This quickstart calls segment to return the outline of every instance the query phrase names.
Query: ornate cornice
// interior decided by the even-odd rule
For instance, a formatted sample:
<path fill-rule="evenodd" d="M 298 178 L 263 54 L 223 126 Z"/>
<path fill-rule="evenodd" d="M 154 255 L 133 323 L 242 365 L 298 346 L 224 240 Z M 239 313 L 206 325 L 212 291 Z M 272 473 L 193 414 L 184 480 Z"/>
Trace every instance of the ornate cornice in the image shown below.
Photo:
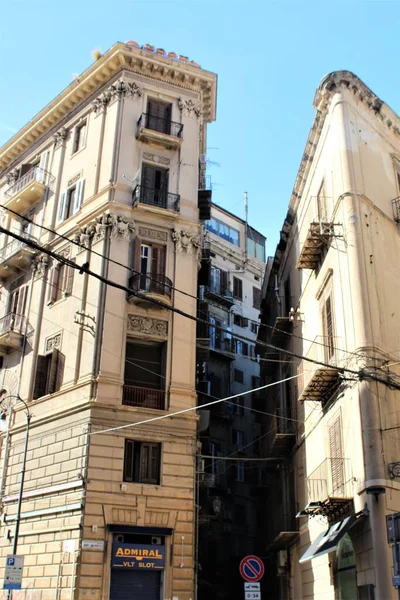
<path fill-rule="evenodd" d="M 61 126 L 71 112 L 87 101 L 91 101 L 94 95 L 99 92 L 109 81 L 118 76 L 121 71 L 136 73 L 154 81 L 163 81 L 183 90 L 191 90 L 201 95 L 201 108 L 204 120 L 210 122 L 215 119 L 216 105 L 216 75 L 189 63 L 174 60 L 168 57 L 126 44 L 117 43 L 107 52 L 78 77 L 60 94 L 0 149 L 0 173 L 21 157 L 24 152 L 44 140 L 47 133 L 53 131 L 57 123 Z M 128 94 L 135 92 L 128 90 Z"/>
<path fill-rule="evenodd" d="M 85 248 L 89 248 L 91 244 L 94 244 L 104 238 L 107 229 L 111 229 L 110 235 L 113 238 L 124 240 L 129 240 L 134 231 L 134 222 L 123 216 L 110 213 L 106 213 L 101 215 L 78 231 L 73 238 L 74 243 L 78 244 Z"/>

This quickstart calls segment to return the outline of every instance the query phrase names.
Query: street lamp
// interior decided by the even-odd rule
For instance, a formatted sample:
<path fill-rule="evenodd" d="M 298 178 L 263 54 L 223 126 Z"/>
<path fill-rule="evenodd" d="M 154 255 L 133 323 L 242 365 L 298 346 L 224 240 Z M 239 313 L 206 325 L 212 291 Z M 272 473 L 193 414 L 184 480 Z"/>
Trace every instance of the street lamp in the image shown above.
<path fill-rule="evenodd" d="M 10 424 L 10 420 L 8 420 L 8 428 L 7 425 L 7 411 L 11 412 L 13 407 L 18 401 L 23 403 L 25 408 L 26 422 L 26 428 L 24 448 L 21 472 L 20 485 L 19 489 L 17 509 L 15 521 L 12 555 L 16 555 L 17 550 L 21 513 L 21 509 L 26 466 L 27 451 L 29 435 L 29 429 L 31 417 L 28 407 L 25 401 L 18 396 L 6 396 L 0 403 L 1 412 L 0 415 L 0 430 L 9 430 Z M 8 593 L 8 598 L 11 598 L 12 591 L 10 589 Z M 15 404 L 12 400 L 16 400 Z"/>

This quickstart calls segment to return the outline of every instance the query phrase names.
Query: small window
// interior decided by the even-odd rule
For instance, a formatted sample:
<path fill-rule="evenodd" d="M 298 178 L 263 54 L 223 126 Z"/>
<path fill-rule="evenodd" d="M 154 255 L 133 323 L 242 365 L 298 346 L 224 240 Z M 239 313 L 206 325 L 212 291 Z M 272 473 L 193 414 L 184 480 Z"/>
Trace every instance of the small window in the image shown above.
<path fill-rule="evenodd" d="M 243 298 L 243 284 L 242 280 L 234 276 L 233 279 L 233 296 L 235 299 L 242 300 Z"/>
<path fill-rule="evenodd" d="M 54 393 L 60 390 L 63 380 L 65 360 L 65 356 L 57 349 L 54 349 L 51 354 L 45 355 L 39 355 L 37 358 L 36 374 L 33 398 L 36 399 L 46 395 Z"/>
<path fill-rule="evenodd" d="M 253 307 L 259 310 L 261 306 L 261 290 L 258 288 L 257 287 L 253 287 Z"/>
<path fill-rule="evenodd" d="M 232 431 L 232 443 L 237 446 L 243 446 L 245 442 L 244 440 L 245 440 L 243 431 L 242 431 L 234 429 Z"/>
<path fill-rule="evenodd" d="M 124 461 L 123 474 L 123 480 L 127 482 L 131 482 L 160 485 L 161 450 L 161 443 L 154 443 L 142 442 L 126 439 L 125 442 Z"/>
<path fill-rule="evenodd" d="M 242 370 L 240 369 L 235 368 L 234 371 L 234 381 L 238 383 L 244 383 L 244 374 Z"/>
<path fill-rule="evenodd" d="M 84 183 L 84 179 L 79 179 L 76 183 L 61 194 L 60 198 L 57 222 L 60 223 L 64 221 L 74 215 L 80 210 L 82 203 L 83 199 Z"/>
<path fill-rule="evenodd" d="M 245 480 L 244 463 L 240 461 L 239 461 L 235 464 L 236 470 L 235 477 L 236 481 L 240 482 L 244 482 Z"/>
<path fill-rule="evenodd" d="M 74 268 L 64 263 L 57 263 L 51 270 L 49 275 L 48 300 L 48 304 L 52 304 L 72 294 Z"/>
<path fill-rule="evenodd" d="M 240 327 L 244 328 L 248 326 L 248 319 L 238 314 L 234 314 L 234 324 Z"/>
<path fill-rule="evenodd" d="M 85 119 L 84 121 L 76 126 L 75 130 L 73 146 L 73 154 L 74 154 L 83 148 L 86 144 L 87 122 Z"/>
<path fill-rule="evenodd" d="M 323 338 L 325 358 L 328 361 L 333 359 L 335 354 L 335 347 L 334 326 L 333 319 L 332 298 L 329 294 L 322 305 L 321 315 L 322 321 Z"/>
<path fill-rule="evenodd" d="M 240 416 L 244 416 L 244 398 L 242 397 L 240 397 L 236 399 L 234 404 L 235 410 L 235 414 Z"/>
<path fill-rule="evenodd" d="M 258 324 L 255 322 L 251 322 L 251 332 L 255 334 L 258 334 L 259 324 Z"/>
<path fill-rule="evenodd" d="M 242 343 L 242 355 L 245 356 L 249 356 L 249 345 L 247 343 L 243 342 Z"/>

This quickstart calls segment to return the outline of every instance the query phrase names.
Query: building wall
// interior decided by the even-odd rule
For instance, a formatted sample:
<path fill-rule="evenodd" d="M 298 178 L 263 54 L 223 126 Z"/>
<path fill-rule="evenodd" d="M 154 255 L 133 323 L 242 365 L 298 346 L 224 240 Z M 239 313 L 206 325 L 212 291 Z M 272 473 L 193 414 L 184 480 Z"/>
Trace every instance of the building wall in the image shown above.
<path fill-rule="evenodd" d="M 195 373 L 195 322 L 171 311 L 170 306 L 196 316 L 197 270 L 200 227 L 197 204 L 198 161 L 204 145 L 205 128 L 215 111 L 215 76 L 198 68 L 127 45 L 118 45 L 80 77 L 80 94 L 74 84 L 50 105 L 50 111 L 67 99 L 67 115 L 44 133 L 38 142 L 15 155 L 0 181 L 2 202 L 10 185 L 6 177 L 22 163 L 28 163 L 44 151 L 48 151 L 49 189 L 28 214 L 36 222 L 30 233 L 42 245 L 83 265 L 88 262 L 91 271 L 126 288 L 129 284 L 137 241 L 164 245 L 166 255 L 165 276 L 170 279 L 171 294 L 152 295 L 163 307 L 103 283 L 91 275 L 75 270 L 65 295 L 49 303 L 55 259 L 38 252 L 32 263 L 20 261 L 10 276 L 4 270 L 0 316 L 7 315 L 11 288 L 18 275 L 31 284 L 24 314 L 30 326 L 23 351 L 9 351 L 4 357 L 0 377 L 4 397 L 21 395 L 32 414 L 18 553 L 25 555 L 24 582 L 34 600 L 53 599 L 57 589 L 60 598 L 109 598 L 111 549 L 115 527 L 128 531 L 169 531 L 165 536 L 166 561 L 163 577 L 163 597 L 188 600 L 194 596 L 195 511 L 194 504 L 197 417 L 193 411 L 145 425 L 144 421 L 196 406 Z M 126 341 L 167 343 L 165 367 L 166 410 L 123 405 Z M 1 464 L 5 474 L 2 511 L 10 516 L 3 526 L 11 541 L 25 434 L 23 405 L 16 403 L 11 422 L 10 444 L 2 437 Z M 146 110 L 148 97 L 172 103 L 172 120 L 183 123 L 183 139 L 177 149 L 136 139 L 137 121 Z M 132 188 L 141 182 L 138 170 L 142 162 L 169 168 L 169 192 L 181 195 L 179 212 L 139 203 L 132 206 Z M 160 485 L 124 482 L 124 439 L 161 443 Z M 61 389 L 34 400 L 36 364 L 55 348 L 64 356 Z M 62 194 L 80 179 L 84 180 L 82 207 L 62 223 L 57 222 Z M 25 130 L 0 151 L 1 165 L 10 161 L 10 148 L 22 148 Z M 74 154 L 75 132 L 85 119 L 87 131 L 84 146 Z M 164 76 L 144 73 L 140 67 L 147 58 L 153 64 L 162 62 Z M 11 542 L 4 537 L 0 545 L 3 558 L 11 552 Z M 6 215 L 1 226 L 20 231 L 20 226 Z M 86 550 L 89 541 L 104 543 L 104 550 Z M 120 431 L 100 432 L 124 425 Z M 42 223 L 57 234 L 39 228 Z M 11 241 L 2 234 L 3 246 Z M 0 333 L 0 344 L 9 342 Z M 42 111 L 36 120 L 48 118 Z"/>

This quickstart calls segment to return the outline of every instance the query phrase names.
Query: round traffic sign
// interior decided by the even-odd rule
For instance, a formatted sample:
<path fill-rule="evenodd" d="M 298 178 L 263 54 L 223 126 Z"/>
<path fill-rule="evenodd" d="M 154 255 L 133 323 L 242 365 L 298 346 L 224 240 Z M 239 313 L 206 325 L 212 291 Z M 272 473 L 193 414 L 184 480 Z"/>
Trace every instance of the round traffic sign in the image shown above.
<path fill-rule="evenodd" d="M 249 582 L 256 582 L 260 581 L 264 574 L 265 569 L 262 560 L 258 557 L 254 555 L 249 555 L 242 559 L 239 567 L 240 573 L 243 579 Z"/>

